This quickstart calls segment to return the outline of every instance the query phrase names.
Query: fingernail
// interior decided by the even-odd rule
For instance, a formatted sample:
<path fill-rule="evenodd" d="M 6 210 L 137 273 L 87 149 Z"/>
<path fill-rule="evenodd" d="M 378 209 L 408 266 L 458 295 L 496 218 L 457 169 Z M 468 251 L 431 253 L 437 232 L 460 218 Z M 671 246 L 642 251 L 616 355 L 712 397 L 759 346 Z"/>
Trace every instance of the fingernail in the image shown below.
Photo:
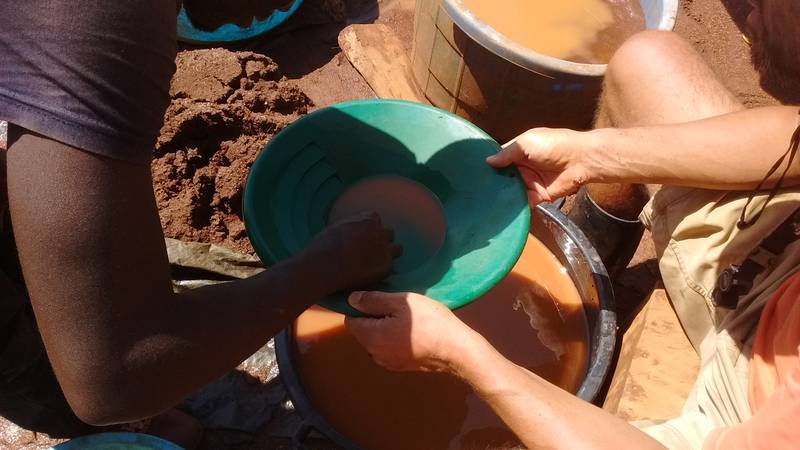
<path fill-rule="evenodd" d="M 348 301 L 351 305 L 353 305 L 361 302 L 361 298 L 362 299 L 365 292 L 363 291 L 355 291 L 350 294 Z"/>

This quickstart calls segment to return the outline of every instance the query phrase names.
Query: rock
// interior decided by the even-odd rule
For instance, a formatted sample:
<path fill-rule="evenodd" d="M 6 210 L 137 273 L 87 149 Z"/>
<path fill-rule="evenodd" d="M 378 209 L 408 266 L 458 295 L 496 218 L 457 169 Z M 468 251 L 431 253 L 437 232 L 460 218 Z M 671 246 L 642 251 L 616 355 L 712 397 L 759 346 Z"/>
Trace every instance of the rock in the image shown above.
<path fill-rule="evenodd" d="M 183 408 L 190 414 L 199 420 L 205 428 L 231 430 L 254 433 L 270 421 L 286 399 L 286 391 L 277 378 L 278 370 L 274 350 L 274 343 L 271 341 L 232 372 L 212 383 L 193 395 L 184 403 Z"/>

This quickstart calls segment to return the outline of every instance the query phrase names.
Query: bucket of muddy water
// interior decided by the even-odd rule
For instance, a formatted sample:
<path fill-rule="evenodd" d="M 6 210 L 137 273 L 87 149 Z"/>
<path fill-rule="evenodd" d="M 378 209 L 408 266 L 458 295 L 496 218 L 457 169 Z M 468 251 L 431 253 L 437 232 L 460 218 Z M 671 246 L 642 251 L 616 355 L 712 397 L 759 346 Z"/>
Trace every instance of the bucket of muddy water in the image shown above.
<path fill-rule="evenodd" d="M 182 2 L 177 17 L 177 38 L 181 41 L 192 44 L 205 45 L 228 43 L 247 40 L 261 35 L 277 27 L 289 18 L 301 6 L 302 0 L 287 1 L 287 5 L 283 8 L 270 11 L 261 11 L 257 2 L 232 2 L 223 4 L 219 2 L 212 2 L 205 0 L 191 0 L 189 7 L 198 9 L 190 14 L 187 10 L 186 1 Z M 222 15 L 231 15 L 229 19 Z M 268 4 L 265 0 L 264 7 Z"/>
<path fill-rule="evenodd" d="M 502 143 L 535 126 L 587 128 L 591 125 L 606 65 L 612 54 L 627 37 L 644 28 L 670 30 L 674 27 L 678 0 L 511 0 L 499 3 L 491 0 L 418 0 L 415 15 L 415 37 L 412 61 L 413 79 L 433 105 L 467 118 Z"/>
<path fill-rule="evenodd" d="M 422 293 L 437 299 L 452 309 L 465 305 L 487 292 L 511 270 L 523 249 L 529 227 L 530 214 L 524 185 L 516 169 L 494 170 L 484 160 L 499 150 L 499 145 L 485 133 L 464 119 L 427 105 L 394 100 L 368 100 L 338 104 L 312 113 L 300 119 L 274 137 L 253 164 L 244 191 L 244 220 L 249 238 L 262 261 L 269 266 L 300 252 L 315 235 L 328 225 L 365 212 L 377 212 L 385 225 L 394 230 L 396 242 L 403 246 L 403 254 L 394 261 L 392 272 L 384 282 L 371 288 L 385 291 Z M 323 299 L 322 305 L 338 312 L 355 315 L 359 314 L 347 304 L 347 291 Z"/>
<path fill-rule="evenodd" d="M 314 429 L 345 449 L 395 450 L 419 449 L 496 449 L 519 448 L 515 436 L 491 410 L 466 385 L 450 376 L 434 373 L 395 373 L 377 366 L 344 327 L 344 316 L 316 307 L 305 312 L 291 327 L 276 337 L 276 353 L 282 380 L 304 424 L 295 438 L 298 449 Z M 456 315 L 479 332 L 509 359 L 587 401 L 595 399 L 609 371 L 616 343 L 616 318 L 610 281 L 598 256 L 581 231 L 553 206 L 537 206 L 533 213 L 531 231 L 522 255 L 510 274 L 480 299 L 456 311 Z"/>

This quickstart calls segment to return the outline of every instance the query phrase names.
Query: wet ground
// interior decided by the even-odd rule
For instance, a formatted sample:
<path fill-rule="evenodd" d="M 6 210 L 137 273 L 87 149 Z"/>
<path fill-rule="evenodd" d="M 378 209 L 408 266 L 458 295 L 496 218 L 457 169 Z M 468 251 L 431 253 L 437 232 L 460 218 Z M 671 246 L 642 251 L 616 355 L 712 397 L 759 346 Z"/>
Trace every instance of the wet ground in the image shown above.
<path fill-rule="evenodd" d="M 338 20 L 345 14 L 351 23 L 381 22 L 393 29 L 407 45 L 409 52 L 412 44 L 414 0 L 307 0 L 294 17 L 275 33 L 235 49 L 248 50 L 269 56 L 280 66 L 282 73 L 295 82 L 314 104 L 311 109 L 323 107 L 335 102 L 373 97 L 374 93 L 338 49 L 337 36 L 346 23 Z M 228 429 L 208 431 L 202 448 L 210 450 L 280 449 L 289 448 L 291 438 L 300 428 L 301 422 L 286 402 L 285 390 L 276 375 L 271 349 L 267 346 L 255 359 L 222 381 L 215 394 L 193 399 L 193 408 L 203 414 L 210 427 Z M 726 85 L 748 106 L 769 105 L 777 102 L 759 87 L 757 76 L 750 65 L 748 48 L 741 36 L 737 23 L 742 23 L 746 0 L 682 0 L 676 30 L 696 47 Z M 618 305 L 629 318 L 644 298 L 650 294 L 658 279 L 658 274 L 652 242 L 646 233 L 636 254 L 627 270 L 619 276 L 615 283 Z M 37 450 L 47 448 L 55 442 L 0 420 L 0 448 L 12 450 Z M 332 448 L 323 441 L 315 440 L 312 435 L 308 448 Z M 4 130 L 0 124 L 0 149 L 4 143 Z M 237 424 L 241 430 L 229 429 L 232 422 Z"/>

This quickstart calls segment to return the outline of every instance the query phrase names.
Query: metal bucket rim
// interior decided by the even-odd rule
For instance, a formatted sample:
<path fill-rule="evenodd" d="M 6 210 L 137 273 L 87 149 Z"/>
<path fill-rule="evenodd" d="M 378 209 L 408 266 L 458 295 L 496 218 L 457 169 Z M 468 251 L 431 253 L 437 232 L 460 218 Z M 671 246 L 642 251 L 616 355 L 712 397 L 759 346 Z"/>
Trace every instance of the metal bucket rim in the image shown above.
<path fill-rule="evenodd" d="M 595 346 L 591 346 L 590 358 L 585 377 L 578 391 L 575 395 L 590 403 L 600 391 L 613 363 L 613 356 L 617 343 L 617 322 L 613 289 L 605 267 L 596 251 L 581 230 L 564 215 L 555 204 L 542 204 L 537 206 L 532 216 L 543 214 L 547 219 L 555 222 L 576 245 L 582 254 L 592 274 L 598 298 L 599 308 L 596 324 L 593 335 L 588 337 L 591 345 L 595 336 L 599 335 Z M 317 409 L 303 387 L 295 364 L 291 341 L 291 325 L 275 336 L 275 351 L 281 379 L 296 411 L 303 421 L 303 428 L 313 428 L 346 450 L 363 450 L 331 425 Z"/>
<path fill-rule="evenodd" d="M 597 296 L 599 309 L 592 335 L 588 337 L 591 347 L 590 358 L 585 377 L 578 391 L 575 395 L 588 402 L 592 402 L 600 391 L 612 367 L 614 354 L 617 343 L 617 321 L 615 299 L 612 284 L 606 268 L 596 250 L 581 229 L 576 225 L 554 204 L 544 204 L 537 206 L 535 213 L 531 216 L 543 216 L 545 220 L 554 221 L 576 246 L 582 255 L 591 274 Z"/>
<path fill-rule="evenodd" d="M 603 77 L 606 71 L 607 64 L 600 64 L 578 63 L 546 55 L 527 48 L 506 37 L 478 18 L 463 5 L 463 0 L 442 0 L 444 9 L 456 25 L 460 28 L 472 39 L 496 55 L 523 68 L 547 77 L 552 78 L 565 74 L 575 75 L 583 77 Z M 676 20 L 678 5 L 677 0 L 663 0 L 661 19 L 655 29 L 662 30 L 673 30 Z"/>

